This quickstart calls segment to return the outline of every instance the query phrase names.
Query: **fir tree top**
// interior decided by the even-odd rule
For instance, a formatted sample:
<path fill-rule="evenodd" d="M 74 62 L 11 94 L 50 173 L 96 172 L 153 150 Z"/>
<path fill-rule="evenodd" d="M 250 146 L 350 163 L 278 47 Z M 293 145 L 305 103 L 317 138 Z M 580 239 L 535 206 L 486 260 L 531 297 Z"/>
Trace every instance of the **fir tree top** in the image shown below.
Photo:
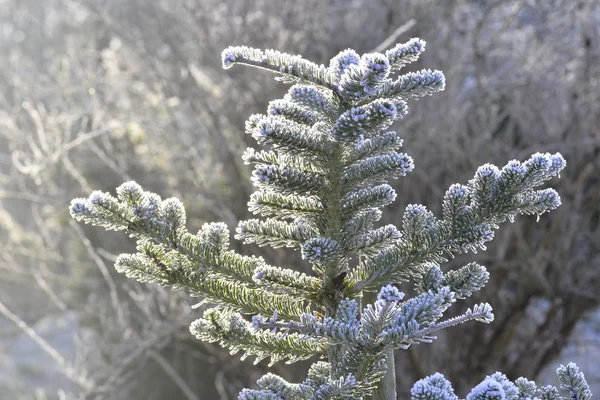
<path fill-rule="evenodd" d="M 561 154 L 537 153 L 524 162 L 513 160 L 501 168 L 485 163 L 468 183 L 451 185 L 442 201 L 443 216 L 437 217 L 423 205 L 408 205 L 401 226 L 376 226 L 382 214 L 380 209 L 394 201 L 397 195 L 389 180 L 409 174 L 415 166 L 410 155 L 399 151 L 403 139 L 389 127 L 408 112 L 407 101 L 444 90 L 444 74 L 428 70 L 397 75 L 403 67 L 418 59 L 426 44 L 415 38 L 382 53 L 358 54 L 348 48 L 332 59 L 327 67 L 288 54 L 235 46 L 222 51 L 223 67 L 244 64 L 272 71 L 281 81 L 293 83 L 284 98 L 270 103 L 266 114 L 250 115 L 245 129 L 265 150 L 247 149 L 243 156 L 245 163 L 254 166 L 252 181 L 257 188 L 248 201 L 249 210 L 261 218 L 240 221 L 235 237 L 245 243 L 294 248 L 313 267 L 310 276 L 281 266 L 268 266 L 262 258 L 242 255 L 228 249 L 230 232 L 223 223 L 206 224 L 197 235 L 187 232 L 184 206 L 176 199 L 163 200 L 130 181 L 117 188 L 117 197 L 97 191 L 87 199 L 74 199 L 70 213 L 78 220 L 126 232 L 138 241 L 138 253 L 120 255 L 116 263 L 117 270 L 135 279 L 184 289 L 215 305 L 189 327 L 196 337 L 263 360 L 295 362 L 321 353 L 329 361 L 313 364 L 304 383 L 292 384 L 270 373 L 258 381 L 259 390 L 245 389 L 239 399 L 361 399 L 382 392 L 380 381 L 391 371 L 385 359 L 393 350 L 433 340 L 436 331 L 470 320 L 488 323 L 494 320 L 490 304 L 482 303 L 454 318 L 442 320 L 443 313 L 458 300 L 466 298 L 486 284 L 490 275 L 484 267 L 472 262 L 459 269 L 443 272 L 440 265 L 456 253 L 484 249 L 500 223 L 522 214 L 542 214 L 561 205 L 555 190 L 536 188 L 561 172 L 566 163 Z M 514 384 L 492 375 L 475 388 L 467 399 L 508 398 L 538 392 L 523 382 Z M 452 386 L 438 373 L 416 383 L 411 395 L 416 399 L 456 399 Z M 406 300 L 395 284 L 412 280 L 418 296 Z M 588 399 L 580 379 L 577 387 L 575 399 Z"/>

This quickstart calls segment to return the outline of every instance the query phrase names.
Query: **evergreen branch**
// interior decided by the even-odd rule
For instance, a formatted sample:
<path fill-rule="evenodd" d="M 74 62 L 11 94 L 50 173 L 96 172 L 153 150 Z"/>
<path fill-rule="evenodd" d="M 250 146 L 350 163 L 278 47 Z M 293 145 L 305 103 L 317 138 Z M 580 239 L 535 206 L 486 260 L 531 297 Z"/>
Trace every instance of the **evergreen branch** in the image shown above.
<path fill-rule="evenodd" d="M 403 153 L 392 153 L 368 158 L 346 167 L 341 177 L 341 183 L 347 187 L 351 187 L 360 184 L 367 184 L 373 182 L 380 182 L 391 178 L 395 178 L 399 176 L 404 176 L 414 168 L 414 164 L 411 157 Z"/>
<path fill-rule="evenodd" d="M 417 277 L 423 272 L 421 268 L 428 263 L 439 263 L 446 260 L 443 255 L 445 249 L 442 240 L 430 240 L 423 241 L 419 247 L 414 246 L 402 240 L 394 247 L 384 249 L 376 255 L 367 259 L 360 263 L 358 267 L 349 274 L 347 286 L 348 290 L 344 295 L 353 296 L 364 290 L 373 290 L 383 284 L 391 282 L 399 282 L 411 277 Z"/>
<path fill-rule="evenodd" d="M 152 253 L 154 258 L 163 259 L 161 255 L 167 252 L 172 256 L 178 256 L 173 259 L 180 263 L 184 262 L 183 256 L 192 269 L 207 271 L 229 279 L 236 279 L 246 283 L 253 283 L 252 277 L 256 268 L 265 264 L 261 257 L 249 256 L 242 256 L 231 250 L 225 251 L 228 244 L 224 244 L 216 253 L 217 244 L 210 241 L 211 229 L 215 224 L 205 224 L 198 237 L 187 232 L 181 232 L 174 245 L 165 242 L 161 242 L 154 238 L 141 237 L 138 241 L 138 251 L 145 253 Z M 170 259 L 166 258 L 162 262 L 171 263 Z"/>
<path fill-rule="evenodd" d="M 269 391 L 261 390 L 257 390 L 249 389 L 245 388 L 239 393 L 238 400 L 283 400 L 283 398 Z"/>
<path fill-rule="evenodd" d="M 94 191 L 88 199 L 80 198 L 71 200 L 70 210 L 71 214 L 76 220 L 105 228 L 107 230 L 126 230 L 131 221 L 126 217 L 134 218 L 130 211 L 113 197 L 106 193 L 99 191 Z"/>
<path fill-rule="evenodd" d="M 141 282 L 155 283 L 165 286 L 170 286 L 176 289 L 184 289 L 196 296 L 203 297 L 203 301 L 226 306 L 244 313 L 269 315 L 273 313 L 275 309 L 279 310 L 281 315 L 289 319 L 296 319 L 303 313 L 304 305 L 302 300 L 288 296 L 274 294 L 266 290 L 246 286 L 237 281 L 232 281 L 219 277 L 208 271 L 195 270 L 184 263 L 179 265 L 173 261 L 167 264 L 157 254 L 146 251 L 144 253 L 132 254 L 121 254 L 114 265 L 117 271 Z"/>
<path fill-rule="evenodd" d="M 331 364 L 327 362 L 320 361 L 313 364 L 309 369 L 307 373 L 307 377 L 305 381 L 303 384 L 316 390 L 328 382 L 331 375 Z"/>
<path fill-rule="evenodd" d="M 440 71 L 423 70 L 419 72 L 411 72 L 401 76 L 396 80 L 390 83 L 384 84 L 378 91 L 376 96 L 389 99 L 405 99 L 427 96 L 445 89 L 445 79 L 444 74 Z"/>
<path fill-rule="evenodd" d="M 561 388 L 569 391 L 570 399 L 575 400 L 589 400 L 592 396 L 589 386 L 582 372 L 580 372 L 578 367 L 574 363 L 570 363 L 566 366 L 561 365 L 558 369 L 557 372 L 560 385 Z"/>
<path fill-rule="evenodd" d="M 411 400 L 458 400 L 458 396 L 454 393 L 454 389 L 448 380 L 440 373 L 435 373 L 416 382 L 410 391 Z"/>
<path fill-rule="evenodd" d="M 161 201 L 157 195 L 143 191 L 135 182 L 128 182 L 118 187 L 119 201 L 106 193 L 96 192 L 88 199 L 74 199 L 70 210 L 75 219 L 106 227 L 107 222 L 112 229 L 127 230 L 130 235 L 138 239 L 138 251 L 151 254 L 165 264 L 172 263 L 185 264 L 196 270 L 202 269 L 221 275 L 229 279 L 238 279 L 243 282 L 252 283 L 255 268 L 265 263 L 261 258 L 242 256 L 232 251 L 226 251 L 229 244 L 229 231 L 224 223 L 205 224 L 198 235 L 191 235 L 185 228 L 185 212 L 181 203 L 172 199 Z"/>
<path fill-rule="evenodd" d="M 473 310 L 469 309 L 463 314 L 445 321 L 429 325 L 429 326 L 414 333 L 410 339 L 422 337 L 427 337 L 436 332 L 447 328 L 473 320 L 485 323 L 490 323 L 494 320 L 494 316 L 492 312 L 492 307 L 487 303 L 484 303 L 474 306 Z"/>
<path fill-rule="evenodd" d="M 279 154 L 273 151 L 257 151 L 252 148 L 247 148 L 242 156 L 244 163 L 248 165 L 253 164 L 261 164 L 283 166 L 289 166 L 299 170 L 317 174 L 325 173 L 326 163 L 319 162 L 318 160 L 310 160 L 304 157 L 300 157 L 289 154 Z"/>
<path fill-rule="evenodd" d="M 337 344 L 359 342 L 359 325 L 358 320 L 351 322 L 345 320 L 332 317 L 321 318 L 309 313 L 304 313 L 301 318 L 301 331 L 307 337 L 326 338 L 330 344 Z M 340 307 L 344 307 L 344 303 L 340 303 Z"/>
<path fill-rule="evenodd" d="M 540 398 L 546 400 L 557 400 L 561 398 L 558 389 L 552 386 L 545 386 L 538 389 L 535 383 L 524 378 L 519 378 L 513 383 L 502 373 L 497 372 L 488 376 L 467 395 L 467 399 L 472 400 L 481 400 L 500 397 L 511 400 L 524 399 L 533 399 Z M 571 363 L 566 367 L 562 365 L 557 369 L 557 373 L 560 384 L 560 388 L 568 390 L 571 399 L 590 399 L 592 396 L 584 376 L 579 372 L 578 368 L 575 364 Z"/>
<path fill-rule="evenodd" d="M 449 270 L 444 276 L 440 284 L 444 286 L 448 286 L 455 295 L 456 299 L 464 299 L 471 296 L 473 292 L 478 291 L 486 285 L 489 279 L 489 274 L 485 267 L 473 262 L 457 270 Z"/>
<path fill-rule="evenodd" d="M 228 279 L 235 280 L 249 284 L 250 284 L 248 277 L 255 273 L 256 269 L 267 266 L 261 257 L 249 256 L 243 256 L 236 253 L 232 250 L 230 250 L 215 258 L 210 266 L 210 271 L 221 275 Z"/>
<path fill-rule="evenodd" d="M 430 263 L 423 267 L 422 273 L 414 277 L 415 289 L 419 292 L 438 291 L 443 287 L 448 287 L 455 294 L 455 298 L 460 299 L 464 299 L 470 297 L 472 293 L 483 288 L 488 281 L 489 275 L 486 268 L 476 263 L 470 263 L 457 270 L 450 270 L 444 275 L 439 266 Z"/>
<path fill-rule="evenodd" d="M 322 214 L 325 209 L 321 202 L 318 198 L 310 196 L 288 195 L 284 195 L 277 193 L 261 191 L 257 191 L 252 194 L 248 203 L 249 211 L 255 214 L 280 218 L 315 217 Z"/>
<path fill-rule="evenodd" d="M 447 287 L 442 288 L 436 292 L 430 291 L 404 302 L 400 302 L 405 295 L 396 288 L 390 285 L 381 289 L 376 302 L 365 307 L 359 318 L 357 301 L 350 299 L 345 299 L 340 302 L 335 316 L 325 318 L 305 312 L 300 318 L 300 323 L 277 323 L 273 321 L 258 324 L 262 328 L 274 328 L 298 331 L 308 338 L 326 338 L 330 344 L 353 344 L 372 354 L 379 351 L 384 352 L 391 346 L 406 348 L 413 342 L 429 340 L 429 334 L 443 328 L 474 319 L 489 323 L 493 318 L 489 305 L 476 306 L 473 311 L 469 310 L 462 316 L 437 324 L 435 323 L 455 300 L 455 294 Z"/>
<path fill-rule="evenodd" d="M 409 204 L 406 208 L 403 216 L 402 225 L 402 232 L 406 242 L 416 246 L 420 243 L 426 241 L 431 232 L 435 231 L 436 223 L 436 219 L 432 212 L 422 205 Z"/>
<path fill-rule="evenodd" d="M 342 219 L 343 223 L 343 233 L 341 236 L 342 243 L 348 243 L 374 229 L 375 224 L 379 221 L 382 215 L 381 211 L 377 209 L 369 209 L 367 210 L 347 219 L 347 217 Z"/>
<path fill-rule="evenodd" d="M 356 190 L 346 194 L 342 200 L 341 209 L 344 216 L 352 216 L 369 209 L 377 208 L 381 208 L 392 203 L 396 198 L 396 192 L 390 185 L 385 184 L 375 186 Z"/>
<path fill-rule="evenodd" d="M 394 153 L 402 146 L 403 140 L 398 137 L 397 132 L 389 131 L 366 139 L 359 145 L 348 147 L 346 149 L 343 157 L 345 165 L 349 165 L 358 161 L 371 157 L 381 155 Z"/>
<path fill-rule="evenodd" d="M 535 399 L 538 392 L 537 386 L 534 382 L 527 379 L 523 377 L 520 377 L 514 382 L 519 391 L 519 398 L 524 399 Z"/>
<path fill-rule="evenodd" d="M 452 303 L 456 301 L 454 293 L 447 286 L 436 292 L 430 291 L 419 295 L 403 303 L 400 313 L 401 317 L 397 319 L 396 324 L 403 320 L 404 321 L 414 320 L 420 326 L 429 326 L 439 319 Z"/>
<path fill-rule="evenodd" d="M 476 207 L 482 212 L 489 212 L 488 208 L 494 207 L 494 200 L 498 193 L 498 183 L 500 176 L 500 170 L 495 165 L 489 164 L 485 164 L 478 168 L 474 178 L 469 181 L 469 192 L 472 200 L 471 205 Z"/>
<path fill-rule="evenodd" d="M 244 46 L 230 47 L 222 51 L 222 62 L 224 68 L 229 68 L 235 63 L 243 64 L 267 70 L 281 75 L 286 79 L 290 81 L 319 85 L 332 90 L 334 83 L 332 74 L 330 74 L 325 66 L 316 64 L 306 60 L 299 56 L 295 56 L 273 50 L 268 50 L 264 51 L 257 49 Z"/>
<path fill-rule="evenodd" d="M 257 382 L 257 385 L 262 389 L 262 393 L 269 393 L 276 396 L 281 399 L 286 400 L 295 400 L 308 399 L 308 396 L 312 394 L 313 390 L 309 387 L 303 384 L 293 384 L 288 382 L 276 375 L 269 373 L 260 378 Z"/>
<path fill-rule="evenodd" d="M 322 133 L 315 129 L 317 125 L 311 128 L 307 128 L 303 125 L 278 117 L 266 116 L 259 114 L 255 114 L 250 117 L 246 123 L 246 132 L 256 139 L 259 144 L 270 145 L 285 154 L 300 155 L 315 157 L 325 160 L 327 156 L 331 155 L 333 151 L 330 143 Z"/>
<path fill-rule="evenodd" d="M 446 293 L 422 295 L 405 303 L 400 303 L 404 295 L 395 287 L 389 285 L 381 289 L 374 304 L 367 305 L 363 311 L 360 320 L 360 342 L 351 344 L 343 359 L 343 374 L 350 373 L 357 375 L 366 390 L 372 390 L 386 373 L 386 356 L 390 349 L 400 347 L 405 348 L 414 342 L 425 341 L 429 338 L 412 338 L 410 335 L 418 331 L 419 325 L 414 317 L 426 315 L 431 315 L 432 310 L 439 310 L 440 298 L 442 304 L 445 304 Z M 420 313 L 415 311 L 414 304 L 420 304 Z M 431 297 L 426 302 L 421 301 L 427 296 Z M 431 305 L 438 304 L 437 308 Z"/>
<path fill-rule="evenodd" d="M 314 86 L 300 85 L 293 85 L 284 97 L 285 100 L 292 102 L 299 107 L 309 110 L 320 116 L 327 118 L 336 118 L 338 114 L 338 109 L 339 105 L 335 98 L 330 90 L 324 90 Z"/>
<path fill-rule="evenodd" d="M 367 349 L 357 345 L 349 345 L 343 359 L 343 374 L 355 374 L 362 384 L 362 389 L 365 394 L 370 394 L 375 389 L 386 373 L 385 353 L 381 348 L 373 349 Z"/>
<path fill-rule="evenodd" d="M 414 343 L 429 342 L 434 338 L 429 335 L 439 330 L 470 320 L 479 320 L 487 323 L 493 319 L 489 305 L 476 306 L 473 311 L 469 310 L 463 315 L 440 323 L 433 323 L 444 311 L 452 301 L 451 291 L 446 290 L 438 294 L 432 293 L 423 294 L 402 304 L 397 303 L 402 297 L 396 288 L 389 286 L 381 290 L 376 304 L 367 306 L 363 312 L 361 322 L 362 342 L 354 343 L 346 354 L 344 361 L 344 373 L 353 373 L 368 385 L 372 385 L 380 380 L 385 371 L 385 354 L 388 348 L 406 348 Z M 419 329 L 419 325 L 426 325 L 426 328 Z"/>
<path fill-rule="evenodd" d="M 341 250 L 338 242 L 327 237 L 315 237 L 306 241 L 302 249 L 302 257 L 312 263 L 324 265 L 331 263 L 338 263 L 341 255 Z M 314 265 L 312 269 L 316 269 Z"/>
<path fill-rule="evenodd" d="M 282 317 L 292 320 L 298 319 L 304 310 L 305 304 L 303 300 L 286 295 L 274 294 L 267 290 L 243 286 L 238 282 L 234 281 L 218 280 L 211 280 L 207 282 L 200 282 L 201 275 L 194 275 L 190 288 L 193 291 L 207 297 L 210 302 L 216 304 L 226 306 L 236 311 L 244 313 L 270 315 L 277 309 Z"/>
<path fill-rule="evenodd" d="M 256 330 L 239 314 L 226 309 L 209 309 L 204 313 L 203 317 L 193 322 L 190 327 L 190 332 L 199 339 L 210 342 L 219 342 L 221 346 L 228 348 L 232 354 L 243 351 L 242 359 L 251 355 L 256 357 L 254 365 L 267 357 L 271 358 L 270 366 L 279 361 L 287 359 L 288 364 L 307 359 L 326 350 L 323 343 L 319 343 L 312 340 L 301 340 L 298 334 L 275 333 L 263 330 Z"/>
<path fill-rule="evenodd" d="M 377 96 L 378 91 L 389 82 L 388 76 L 390 72 L 389 61 L 385 55 L 378 53 L 368 53 L 357 59 L 356 55 L 352 50 L 340 53 L 337 57 L 331 60 L 330 70 L 335 71 L 339 77 L 339 81 L 336 87 L 337 93 L 344 101 L 350 104 L 355 105 L 368 102 Z"/>
<path fill-rule="evenodd" d="M 313 301 L 319 300 L 319 293 L 321 289 L 321 280 L 296 271 L 265 265 L 255 269 L 254 281 L 263 288 L 271 291 L 275 293 L 281 294 Z"/>
<path fill-rule="evenodd" d="M 548 385 L 539 389 L 540 398 L 543 400 L 557 400 L 561 398 L 558 390 L 555 386 Z"/>
<path fill-rule="evenodd" d="M 330 60 L 329 70 L 339 80 L 346 71 L 353 65 L 357 65 L 361 62 L 361 57 L 352 49 L 347 49 L 342 51 Z"/>
<path fill-rule="evenodd" d="M 282 117 L 290 120 L 296 123 L 310 127 L 318 121 L 319 116 L 311 110 L 298 105 L 292 101 L 288 101 L 284 99 L 270 101 L 267 111 L 268 115 Z"/>
<path fill-rule="evenodd" d="M 171 286 L 179 284 L 182 278 L 176 274 L 185 270 L 190 271 L 194 271 L 187 259 L 180 257 L 178 253 L 170 252 L 165 252 L 163 248 L 153 245 L 147 241 L 141 241 L 138 245 L 138 254 L 121 254 L 117 259 L 115 265 L 117 272 L 125 274 L 129 278 L 135 279 L 143 283 L 148 282 L 157 283 L 164 286 Z"/>
<path fill-rule="evenodd" d="M 453 387 L 447 379 L 440 373 L 436 373 L 416 382 L 411 390 L 411 400 L 458 400 L 458 396 L 455 395 Z"/>
<path fill-rule="evenodd" d="M 398 44 L 391 49 L 387 50 L 385 54 L 389 61 L 391 71 L 397 71 L 401 69 L 405 66 L 413 62 L 417 61 L 420 55 L 425 49 L 426 45 L 424 41 L 418 38 L 411 38 L 407 43 Z"/>
<path fill-rule="evenodd" d="M 484 243 L 492 239 L 497 224 L 511 219 L 517 214 L 528 214 L 534 209 L 540 214 L 557 207 L 561 200 L 551 191 L 531 192 L 531 188 L 557 175 L 566 164 L 560 154 L 553 155 L 536 153 L 516 173 L 522 178 L 514 179 L 515 162 L 511 162 L 501 171 L 490 165 L 481 166 L 468 186 L 452 186 L 446 194 L 444 201 L 445 214 L 449 220 L 436 221 L 433 215 L 422 205 L 408 205 L 403 224 L 404 240 L 399 243 L 397 247 L 384 250 L 375 256 L 366 260 L 350 274 L 348 288 L 352 288 L 346 295 L 352 295 L 368 288 L 375 288 L 387 283 L 418 275 L 422 272 L 422 266 L 429 262 L 438 263 L 445 260 L 443 253 L 450 254 L 469 250 L 476 251 L 477 247 L 485 249 Z M 531 196 L 540 201 L 531 203 Z M 515 192 L 515 186 L 521 190 Z"/>
<path fill-rule="evenodd" d="M 406 102 L 402 101 L 393 102 L 385 100 L 377 99 L 362 106 L 353 107 L 349 110 L 345 112 L 336 120 L 331 134 L 337 141 L 348 142 L 357 142 L 364 141 L 364 139 L 378 134 L 382 131 L 390 127 L 394 121 L 395 121 L 408 111 Z"/>
<path fill-rule="evenodd" d="M 520 196 L 517 198 L 518 204 L 519 212 L 526 215 L 537 214 L 538 216 L 550 210 L 556 209 L 561 203 L 560 197 L 554 189 L 549 188 L 547 189 L 533 191 Z"/>
<path fill-rule="evenodd" d="M 489 376 L 472 390 L 466 397 L 467 400 L 482 400 L 499 397 L 513 400 L 517 400 L 519 397 L 519 390 L 504 374 L 497 372 Z"/>
<path fill-rule="evenodd" d="M 343 243 L 345 250 L 349 252 L 368 256 L 377 254 L 377 253 L 386 248 L 393 246 L 401 238 L 401 234 L 394 225 L 387 225 L 376 229 L 368 231 L 359 236 L 354 237 L 349 241 Z"/>
<path fill-rule="evenodd" d="M 237 233 L 235 237 L 239 240 L 243 240 L 244 244 L 254 243 L 260 246 L 269 245 L 275 248 L 284 247 L 290 247 L 301 248 L 304 242 L 309 239 L 317 236 L 316 232 L 306 224 L 296 223 L 289 223 L 270 219 L 263 221 L 255 219 L 242 221 L 238 224 Z"/>
<path fill-rule="evenodd" d="M 442 210 L 444 222 L 450 228 L 448 229 L 456 230 L 460 229 L 459 222 L 460 224 L 461 215 L 466 212 L 470 200 L 469 189 L 466 185 L 454 184 L 446 191 L 442 204 Z"/>
<path fill-rule="evenodd" d="M 363 393 L 357 393 L 361 387 L 359 382 L 351 375 L 346 375 L 348 376 L 338 378 L 327 384 L 322 385 L 315 393 L 312 398 L 315 400 L 334 400 L 338 399 L 357 400 L 363 400 Z"/>
<path fill-rule="evenodd" d="M 249 287 L 256 284 L 251 280 L 255 269 L 265 263 L 259 258 L 241 256 L 232 251 L 225 251 L 228 244 L 228 233 L 224 224 L 205 224 L 198 237 L 185 231 L 185 213 L 180 203 L 170 199 L 161 202 L 157 195 L 146 193 L 135 183 L 128 182 L 118 189 L 120 201 L 104 193 L 96 192 L 87 200 L 78 198 L 72 202 L 71 213 L 77 219 L 115 229 L 126 229 L 139 240 L 137 255 L 120 255 L 115 266 L 118 271 L 143 282 L 152 282 L 185 289 L 214 303 L 226 305 L 242 312 L 268 314 L 279 308 L 282 314 L 291 319 L 299 317 L 303 310 L 302 301 L 287 296 L 275 295 L 261 289 Z"/>
<path fill-rule="evenodd" d="M 310 195 L 318 195 L 329 189 L 324 176 L 319 174 L 300 170 L 287 166 L 268 165 L 260 164 L 253 170 L 252 180 L 254 185 L 264 190 L 266 189 L 286 195 L 289 194 L 299 194 L 304 193 Z"/>

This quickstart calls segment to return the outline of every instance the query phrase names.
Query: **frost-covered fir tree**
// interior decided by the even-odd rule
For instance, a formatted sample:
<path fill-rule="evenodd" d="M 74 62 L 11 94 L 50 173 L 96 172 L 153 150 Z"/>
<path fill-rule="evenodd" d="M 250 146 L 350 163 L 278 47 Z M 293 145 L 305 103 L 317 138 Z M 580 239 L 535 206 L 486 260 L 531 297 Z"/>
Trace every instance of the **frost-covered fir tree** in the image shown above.
<path fill-rule="evenodd" d="M 480 304 L 454 318 L 443 319 L 444 312 L 458 300 L 465 299 L 488 283 L 489 274 L 484 267 L 472 262 L 456 270 L 442 270 L 440 266 L 455 254 L 485 248 L 500 223 L 513 220 L 517 214 L 542 214 L 561 205 L 555 190 L 536 188 L 559 173 L 567 165 L 560 154 L 537 153 L 524 161 L 511 160 L 502 168 L 485 163 L 468 183 L 451 185 L 442 200 L 443 214 L 437 217 L 423 205 L 408 205 L 401 226 L 378 226 L 382 208 L 395 200 L 396 194 L 388 180 L 409 174 L 414 166 L 411 156 L 399 151 L 403 139 L 388 128 L 408 111 L 407 101 L 444 90 L 443 72 L 426 70 L 395 76 L 404 66 L 416 60 L 426 45 L 421 39 L 412 39 L 385 52 L 360 55 L 349 49 L 332 58 L 328 67 L 272 50 L 263 51 L 245 47 L 229 47 L 221 55 L 225 69 L 239 63 L 272 71 L 281 80 L 293 84 L 284 98 L 270 102 L 266 115 L 251 115 L 245 129 L 265 150 L 247 149 L 242 159 L 255 167 L 251 178 L 257 189 L 248 202 L 250 211 L 262 218 L 239 222 L 236 237 L 246 243 L 294 248 L 312 267 L 312 274 L 307 275 L 228 250 L 230 233 L 223 223 L 207 223 L 197 235 L 186 231 L 185 211 L 179 199 L 163 199 L 130 181 L 117 188 L 117 197 L 96 190 L 88 199 L 73 199 L 70 210 L 75 219 L 110 229 L 125 231 L 137 240 L 137 254 L 120 254 L 115 269 L 135 279 L 184 289 L 216 306 L 191 324 L 190 331 L 199 338 L 261 360 L 296 362 L 320 354 L 327 360 L 314 363 L 302 383 L 290 383 L 271 373 L 257 381 L 258 388 L 242 390 L 240 400 L 353 399 L 396 399 L 393 351 L 433 340 L 437 331 L 472 320 L 488 323 L 494 320 L 490 304 Z M 511 383 L 502 373 L 494 373 L 474 388 L 466 400 L 505 399 L 559 399 L 556 387 L 538 387 L 523 377 Z M 410 394 L 414 400 L 457 400 L 451 384 L 439 373 L 416 382 Z M 561 386 L 573 400 L 588 400 L 591 396 L 587 382 L 573 363 L 558 369 Z M 418 295 L 408 300 L 395 284 L 412 281 Z"/>

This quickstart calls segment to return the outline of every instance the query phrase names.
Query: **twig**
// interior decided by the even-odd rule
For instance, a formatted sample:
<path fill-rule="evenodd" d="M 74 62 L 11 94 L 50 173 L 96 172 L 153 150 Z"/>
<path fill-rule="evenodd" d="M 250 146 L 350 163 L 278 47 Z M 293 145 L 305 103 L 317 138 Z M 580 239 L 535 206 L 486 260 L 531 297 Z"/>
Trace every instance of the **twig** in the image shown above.
<path fill-rule="evenodd" d="M 0 301 L 0 313 L 10 320 L 16 325 L 25 333 L 43 350 L 57 363 L 63 375 L 83 389 L 89 391 L 95 387 L 95 383 L 83 375 L 79 374 L 77 370 L 71 366 L 69 362 L 54 348 L 46 341 L 31 327 L 19 317 L 13 313 Z"/>
<path fill-rule="evenodd" d="M 224 374 L 222 370 L 219 370 L 215 376 L 215 387 L 218 393 L 221 400 L 226 400 L 229 398 L 223 381 L 224 381 Z"/>
<path fill-rule="evenodd" d="M 86 249 L 98 267 L 108 286 L 112 305 L 117 315 L 117 319 L 121 326 L 125 326 L 123 309 L 120 302 L 116 285 L 104 261 L 96 252 L 91 242 L 86 236 L 78 224 L 73 221 L 70 221 L 70 225 L 75 231 L 84 245 Z"/>
<path fill-rule="evenodd" d="M 380 44 L 376 48 L 371 51 L 374 52 L 381 52 L 386 49 L 391 45 L 395 43 L 398 37 L 405 33 L 417 24 L 415 19 L 412 19 L 407 22 L 398 28 Z"/>
<path fill-rule="evenodd" d="M 163 356 L 156 352 L 151 350 L 149 353 L 150 358 L 157 362 L 160 366 L 165 372 L 177 385 L 189 400 L 200 400 L 193 391 L 181 376 L 171 365 Z"/>
<path fill-rule="evenodd" d="M 45 293 L 49 296 L 52 301 L 60 310 L 64 312 L 68 311 L 68 307 L 59 297 L 56 293 L 50 286 L 43 276 L 41 272 L 37 271 L 33 273 L 36 282 Z M 41 268 L 47 269 L 44 263 L 42 263 Z"/>
<path fill-rule="evenodd" d="M 97 388 L 96 393 L 101 393 L 105 391 L 109 391 L 111 387 L 118 387 L 117 381 L 127 370 L 135 360 L 145 355 L 147 356 L 149 351 L 156 351 L 161 349 L 167 345 L 171 340 L 172 335 L 182 328 L 180 326 L 174 326 L 164 332 L 162 332 L 157 336 L 145 341 L 138 341 L 138 346 L 130 353 L 122 357 L 121 358 L 118 364 L 113 367 L 112 374 L 103 382 L 101 386 Z"/>

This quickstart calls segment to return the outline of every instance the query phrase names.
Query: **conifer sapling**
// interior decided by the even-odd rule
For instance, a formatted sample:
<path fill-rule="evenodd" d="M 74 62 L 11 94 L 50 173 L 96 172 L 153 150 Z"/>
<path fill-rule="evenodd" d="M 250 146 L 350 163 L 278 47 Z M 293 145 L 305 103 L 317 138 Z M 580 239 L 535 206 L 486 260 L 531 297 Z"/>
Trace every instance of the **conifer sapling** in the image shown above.
<path fill-rule="evenodd" d="M 245 163 L 254 166 L 252 181 L 257 188 L 248 201 L 249 210 L 260 218 L 240 221 L 235 237 L 245 243 L 294 248 L 313 267 L 310 275 L 266 263 L 262 258 L 242 255 L 228 249 L 230 234 L 224 223 L 206 223 L 197 235 L 187 231 L 184 206 L 175 198 L 165 200 L 130 181 L 117 188 L 117 197 L 95 190 L 88 199 L 73 199 L 70 210 L 73 218 L 109 229 L 124 230 L 137 241 L 137 254 L 120 254 L 115 269 L 136 280 L 182 288 L 214 305 L 189 327 L 194 336 L 259 360 L 295 362 L 320 354 L 327 360 L 314 363 L 302 383 L 290 383 L 271 373 L 258 380 L 258 389 L 243 389 L 240 400 L 353 399 L 396 399 L 393 352 L 417 343 L 432 342 L 437 331 L 471 320 L 488 323 L 493 320 L 492 307 L 484 302 L 451 319 L 442 319 L 447 308 L 482 288 L 490 278 L 486 268 L 474 262 L 456 270 L 443 271 L 439 266 L 456 253 L 483 250 L 500 224 L 520 214 L 542 214 L 560 206 L 560 198 L 554 189 L 537 189 L 546 181 L 559 174 L 566 164 L 561 154 L 537 153 L 523 162 L 514 160 L 502 168 L 489 164 L 482 165 L 467 184 L 453 184 L 442 199 L 442 215 L 437 217 L 423 205 L 407 205 L 401 227 L 377 225 L 383 207 L 395 201 L 396 193 L 388 181 L 408 174 L 415 168 L 411 156 L 399 150 L 404 141 L 390 127 L 408 111 L 407 102 L 443 90 L 446 82 L 441 71 L 426 70 L 397 75 L 404 66 L 416 60 L 425 49 L 425 41 L 412 39 L 385 52 L 360 55 L 349 48 L 335 56 L 326 67 L 286 53 L 231 46 L 222 53 L 223 66 L 248 65 L 271 71 L 282 81 L 293 84 L 283 99 L 271 101 L 266 114 L 251 115 L 245 129 L 265 150 L 247 149 L 243 156 Z M 466 400 L 538 398 L 556 400 L 560 396 L 556 387 L 538 387 L 523 377 L 512 383 L 502 373 L 494 373 L 474 388 Z M 458 399 L 450 383 L 439 373 L 417 381 L 411 391 L 413 400 Z M 561 385 L 573 400 L 588 400 L 591 396 L 587 382 L 573 363 L 558 369 Z M 409 300 L 395 285 L 401 282 L 412 282 L 418 294 Z"/>

